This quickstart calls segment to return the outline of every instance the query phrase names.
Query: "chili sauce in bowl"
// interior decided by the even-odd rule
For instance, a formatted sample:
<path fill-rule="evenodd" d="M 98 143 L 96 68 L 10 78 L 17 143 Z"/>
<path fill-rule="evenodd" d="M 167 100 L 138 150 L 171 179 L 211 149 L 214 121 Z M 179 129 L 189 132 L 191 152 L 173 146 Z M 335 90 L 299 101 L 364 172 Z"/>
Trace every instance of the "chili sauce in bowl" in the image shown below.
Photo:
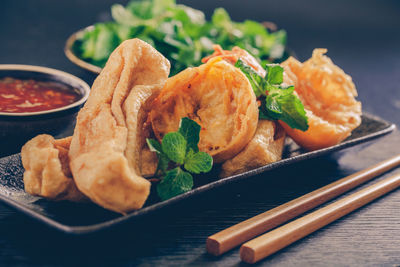
<path fill-rule="evenodd" d="M 0 112 L 13 113 L 22 113 L 43 111 L 58 108 L 72 104 L 81 98 L 78 92 L 71 90 L 66 86 L 60 83 L 45 81 L 38 81 L 31 79 L 25 80 L 17 79 L 10 77 L 6 77 L 1 79 L 0 80 Z"/>
<path fill-rule="evenodd" d="M 73 128 L 77 113 L 89 96 L 90 88 L 88 84 L 82 80 L 68 73 L 50 68 L 27 65 L 16 65 L 0 64 L 0 144 L 3 148 L 0 152 L 0 157 L 19 152 L 23 144 L 30 139 L 39 134 L 49 134 L 60 137 L 72 133 L 64 133 Z"/>

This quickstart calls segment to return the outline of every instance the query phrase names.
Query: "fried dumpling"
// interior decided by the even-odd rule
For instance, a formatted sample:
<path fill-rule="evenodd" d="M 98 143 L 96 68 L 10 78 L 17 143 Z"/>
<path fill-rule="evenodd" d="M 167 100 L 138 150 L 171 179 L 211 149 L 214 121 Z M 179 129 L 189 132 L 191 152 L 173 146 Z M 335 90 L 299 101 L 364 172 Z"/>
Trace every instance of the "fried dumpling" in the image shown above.
<path fill-rule="evenodd" d="M 198 67 L 186 69 L 173 77 L 169 78 L 159 96 L 154 100 L 150 114 L 150 119 L 155 136 L 161 140 L 166 133 L 178 130 L 181 118 L 188 117 L 196 122 L 201 126 L 199 146 L 199 150 L 209 153 L 217 164 L 233 157 L 246 146 L 253 136 L 257 127 L 258 115 L 258 109 L 255 95 L 247 78 L 241 71 L 225 61 L 217 57 Z"/>
<path fill-rule="evenodd" d="M 221 169 L 220 177 L 227 177 L 233 175 L 238 174 L 263 166 L 281 159 L 286 135 L 282 127 L 276 122 L 268 120 L 259 120 L 256 132 L 253 138 L 247 146 L 237 155 L 233 158 L 223 163 Z"/>
<path fill-rule="evenodd" d="M 256 132 L 253 138 L 241 152 L 231 159 L 228 160 L 222 164 L 221 169 L 220 177 L 225 177 L 241 173 L 263 166 L 281 159 L 286 134 L 281 126 L 275 122 L 267 120 L 259 120 Z M 220 57 L 226 61 L 233 65 L 240 59 L 253 68 L 260 76 L 264 77 L 266 72 L 255 58 L 246 51 L 238 47 L 235 47 L 231 50 L 223 50 L 219 45 L 215 45 L 213 54 L 203 59 L 202 62 L 207 62 L 213 58 Z M 283 79 L 284 85 L 293 85 L 297 79 L 295 75 L 288 70 L 283 73 Z"/>
<path fill-rule="evenodd" d="M 142 125 L 146 119 L 146 111 L 149 104 L 163 86 L 169 74 L 170 64 L 161 54 L 148 44 L 138 39 L 132 39 L 124 42 L 112 53 L 106 65 L 93 84 L 90 95 L 86 103 L 78 115 L 75 130 L 71 142 L 69 154 L 71 171 L 78 188 L 94 202 L 103 207 L 117 212 L 124 213 L 141 208 L 149 195 L 150 187 L 150 182 L 140 176 L 140 157 L 144 142 Z"/>
<path fill-rule="evenodd" d="M 43 134 L 37 136 L 29 141 L 22 147 L 21 154 L 22 163 L 25 169 L 24 176 L 23 175 L 25 191 L 30 194 L 43 197 L 54 200 L 66 200 L 78 202 L 87 199 L 77 188 L 71 174 L 69 167 L 68 149 L 72 137 L 56 140 L 52 136 Z"/>
<path fill-rule="evenodd" d="M 285 129 L 288 135 L 299 145 L 309 150 L 314 150 L 331 146 L 337 144 L 350 135 L 352 131 L 361 124 L 361 103 L 355 99 L 357 92 L 354 84 L 350 76 L 332 62 L 330 58 L 324 55 L 328 51 L 325 49 L 315 49 L 311 58 L 303 63 L 291 57 L 281 64 L 288 73 L 291 71 L 296 77 L 295 90 L 304 106 L 308 117 L 309 129 L 305 132 L 291 128 L 283 122 L 280 123 Z"/>
<path fill-rule="evenodd" d="M 236 46 L 231 49 L 233 50 L 223 50 L 221 46 L 219 45 L 213 45 L 214 53 L 202 59 L 202 63 L 206 63 L 213 58 L 218 57 L 219 57 L 233 65 L 235 65 L 238 60 L 239 59 L 240 59 L 253 68 L 260 76 L 264 77 L 266 73 L 265 69 L 264 69 L 256 59 L 245 50 L 240 48 Z"/>
<path fill-rule="evenodd" d="M 220 45 L 213 45 L 214 53 L 202 59 L 202 62 L 205 63 L 212 59 L 216 57 L 219 57 L 234 66 L 239 59 L 246 63 L 248 66 L 252 67 L 255 72 L 262 77 L 265 77 L 266 71 L 254 57 L 245 50 L 240 48 L 236 46 L 231 49 L 233 50 L 223 50 Z M 294 85 L 294 81 L 298 79 L 292 74 L 289 68 L 286 68 L 283 74 L 283 81 L 282 85 L 287 86 Z"/>

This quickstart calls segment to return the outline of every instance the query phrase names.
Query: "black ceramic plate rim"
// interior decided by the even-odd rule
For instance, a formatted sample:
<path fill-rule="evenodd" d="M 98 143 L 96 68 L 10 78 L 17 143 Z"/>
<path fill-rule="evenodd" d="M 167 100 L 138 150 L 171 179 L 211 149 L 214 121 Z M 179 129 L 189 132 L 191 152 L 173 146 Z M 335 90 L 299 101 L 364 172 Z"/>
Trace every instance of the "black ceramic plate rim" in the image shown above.
<path fill-rule="evenodd" d="M 310 152 L 308 152 L 278 161 L 250 171 L 240 174 L 217 180 L 165 201 L 160 202 L 130 213 L 128 215 L 122 216 L 100 223 L 82 226 L 68 226 L 34 211 L 20 203 L 11 199 L 4 195 L 0 194 L 0 200 L 12 207 L 39 221 L 44 223 L 49 226 L 68 234 L 79 235 L 92 233 L 115 226 L 121 223 L 125 223 L 133 219 L 153 212 L 162 208 L 173 204 L 215 188 L 259 174 L 285 165 L 316 157 L 324 154 L 346 148 L 375 138 L 392 132 L 397 127 L 393 124 L 389 122 L 387 127 L 381 130 L 356 138 L 346 141 L 334 146 Z M 376 117 L 369 114 L 363 114 L 370 118 L 379 119 Z"/>
<path fill-rule="evenodd" d="M 14 64 L 0 64 L 0 71 L 12 71 L 31 72 L 42 73 L 52 75 L 58 77 L 63 77 L 72 80 L 78 84 L 83 89 L 83 93 L 78 101 L 68 105 L 58 108 L 47 110 L 35 112 L 14 113 L 4 112 L 0 112 L 0 116 L 9 117 L 27 117 L 47 114 L 54 113 L 71 109 L 83 105 L 86 101 L 89 95 L 90 91 L 90 86 L 86 82 L 79 78 L 73 75 L 63 71 L 46 67 L 32 65 Z"/>

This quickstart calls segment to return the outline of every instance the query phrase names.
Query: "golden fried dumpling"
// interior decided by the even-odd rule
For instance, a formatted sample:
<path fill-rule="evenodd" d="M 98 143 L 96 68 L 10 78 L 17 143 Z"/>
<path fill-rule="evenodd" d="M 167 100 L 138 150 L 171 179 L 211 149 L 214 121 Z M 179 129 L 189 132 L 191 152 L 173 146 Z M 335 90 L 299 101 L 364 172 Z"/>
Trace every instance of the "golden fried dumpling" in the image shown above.
<path fill-rule="evenodd" d="M 221 170 L 220 176 L 225 177 L 237 174 L 257 168 L 282 159 L 281 158 L 284 145 L 285 135 L 283 128 L 276 123 L 268 120 L 259 120 L 256 132 L 253 138 L 239 154 L 223 163 Z M 219 45 L 215 45 L 213 54 L 203 59 L 202 62 L 207 62 L 213 58 L 220 57 L 226 61 L 233 65 L 240 59 L 253 68 L 260 76 L 264 77 L 266 73 L 257 60 L 246 51 L 238 47 L 235 47 L 231 50 L 223 50 Z M 293 85 L 296 78 L 289 70 L 283 73 L 283 81 L 285 85 Z"/>
<path fill-rule="evenodd" d="M 199 146 L 200 151 L 208 152 L 217 164 L 233 157 L 247 145 L 254 135 L 258 120 L 258 109 L 255 95 L 247 78 L 241 71 L 225 61 L 217 57 L 198 67 L 187 69 L 168 79 L 159 96 L 154 100 L 150 114 L 150 119 L 155 136 L 161 140 L 166 133 L 178 130 L 181 118 L 188 117 L 196 122 L 201 126 Z"/>
<path fill-rule="evenodd" d="M 23 180 L 24 178 L 24 183 L 25 191 L 30 194 L 43 197 L 54 200 L 60 200 L 81 201 L 87 199 L 77 188 L 73 179 L 69 168 L 68 149 L 71 139 L 70 137 L 62 139 L 56 140 L 50 135 L 39 135 L 29 141 L 22 147 L 21 154 L 22 163 L 25 170 Z"/>
<path fill-rule="evenodd" d="M 297 82 L 295 85 L 295 90 L 303 104 L 308 118 L 309 128 L 306 132 L 290 128 L 286 123 L 280 122 L 285 129 L 288 135 L 299 145 L 309 150 L 314 150 L 331 146 L 337 144 L 350 135 L 353 129 L 360 125 L 361 121 L 361 103 L 356 100 L 357 92 L 354 84 L 350 76 L 346 74 L 338 66 L 334 65 L 330 58 L 324 55 L 328 51 L 325 49 L 315 49 L 311 58 L 303 63 L 291 57 L 281 64 L 285 68 L 285 72 L 292 72 L 297 78 Z"/>
<path fill-rule="evenodd" d="M 238 60 L 239 59 L 240 59 L 255 70 L 260 76 L 264 77 L 266 73 L 265 69 L 264 69 L 256 59 L 245 50 L 240 48 L 236 46 L 231 49 L 233 50 L 223 50 L 221 46 L 219 45 L 213 45 L 214 53 L 202 59 L 202 63 L 206 63 L 213 58 L 218 57 L 219 57 L 233 65 L 235 65 Z"/>
<path fill-rule="evenodd" d="M 282 127 L 274 121 L 266 120 L 259 120 L 256 132 L 253 138 L 250 142 L 239 154 L 223 163 L 221 169 L 220 177 L 227 177 L 233 175 L 238 174 L 263 166 L 281 159 L 285 138 L 285 133 Z"/>
<path fill-rule="evenodd" d="M 253 69 L 256 73 L 262 77 L 265 77 L 266 71 L 254 57 L 245 50 L 240 48 L 236 46 L 231 49 L 233 50 L 223 50 L 220 45 L 213 45 L 214 53 L 202 59 L 202 62 L 205 63 L 214 58 L 219 57 L 231 64 L 234 66 L 239 59 L 245 63 Z M 294 85 L 293 81 L 297 79 L 291 72 L 287 67 L 283 74 L 283 85 L 287 86 Z"/>
<path fill-rule="evenodd" d="M 100 206 L 117 212 L 124 213 L 141 208 L 149 195 L 150 187 L 150 182 L 140 176 L 140 157 L 144 142 L 142 125 L 146 119 L 147 107 L 163 86 L 169 74 L 170 64 L 161 54 L 148 44 L 138 39 L 131 39 L 123 42 L 111 55 L 106 65 L 93 84 L 90 95 L 86 103 L 79 113 L 69 152 L 70 166 L 74 179 L 79 190 Z"/>

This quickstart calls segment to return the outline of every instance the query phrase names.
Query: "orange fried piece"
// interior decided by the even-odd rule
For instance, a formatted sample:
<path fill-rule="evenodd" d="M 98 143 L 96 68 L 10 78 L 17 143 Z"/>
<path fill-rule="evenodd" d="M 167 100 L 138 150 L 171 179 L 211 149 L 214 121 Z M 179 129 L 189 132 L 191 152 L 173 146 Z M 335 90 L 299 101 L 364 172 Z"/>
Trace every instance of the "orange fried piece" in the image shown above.
<path fill-rule="evenodd" d="M 232 65 L 236 65 L 235 64 L 239 58 L 254 69 L 260 76 L 264 77 L 266 73 L 265 71 L 257 60 L 245 50 L 242 49 L 236 46 L 231 50 L 223 50 L 221 46 L 219 45 L 213 45 L 214 53 L 202 59 L 203 64 L 204 63 L 208 62 L 211 58 L 219 57 L 232 64 Z"/>
<path fill-rule="evenodd" d="M 234 66 L 239 59 L 240 59 L 255 70 L 257 74 L 261 76 L 261 77 L 265 77 L 266 71 L 254 57 L 245 50 L 240 48 L 236 46 L 231 50 L 223 50 L 220 45 L 213 45 L 214 53 L 202 59 L 203 64 L 207 62 L 212 58 L 219 57 L 223 59 Z M 287 68 L 283 74 L 283 85 L 289 86 L 290 85 L 294 85 L 293 81 L 297 79 L 292 72 Z"/>
<path fill-rule="evenodd" d="M 295 129 L 290 128 L 286 123 L 280 121 L 280 123 L 285 129 L 288 135 L 299 145 L 309 150 L 314 150 L 336 145 L 350 135 L 353 129 L 360 125 L 361 121 L 361 103 L 356 100 L 357 92 L 354 84 L 350 76 L 346 74 L 338 66 L 334 65 L 330 58 L 324 55 L 328 51 L 325 49 L 315 49 L 311 58 L 303 63 L 291 57 L 281 64 L 285 68 L 285 72 L 292 73 L 298 78 L 294 88 L 306 110 L 309 125 L 309 129 L 305 132 Z"/>
<path fill-rule="evenodd" d="M 178 130 L 181 118 L 188 117 L 196 122 L 201 126 L 199 146 L 200 150 L 208 153 L 213 156 L 214 162 L 221 162 L 233 157 L 246 146 L 253 137 L 256 130 L 258 119 L 258 109 L 255 95 L 248 80 L 240 70 L 217 57 L 198 67 L 187 69 L 168 79 L 159 96 L 154 100 L 150 114 L 150 119 L 155 136 L 161 140 L 166 133 Z"/>

